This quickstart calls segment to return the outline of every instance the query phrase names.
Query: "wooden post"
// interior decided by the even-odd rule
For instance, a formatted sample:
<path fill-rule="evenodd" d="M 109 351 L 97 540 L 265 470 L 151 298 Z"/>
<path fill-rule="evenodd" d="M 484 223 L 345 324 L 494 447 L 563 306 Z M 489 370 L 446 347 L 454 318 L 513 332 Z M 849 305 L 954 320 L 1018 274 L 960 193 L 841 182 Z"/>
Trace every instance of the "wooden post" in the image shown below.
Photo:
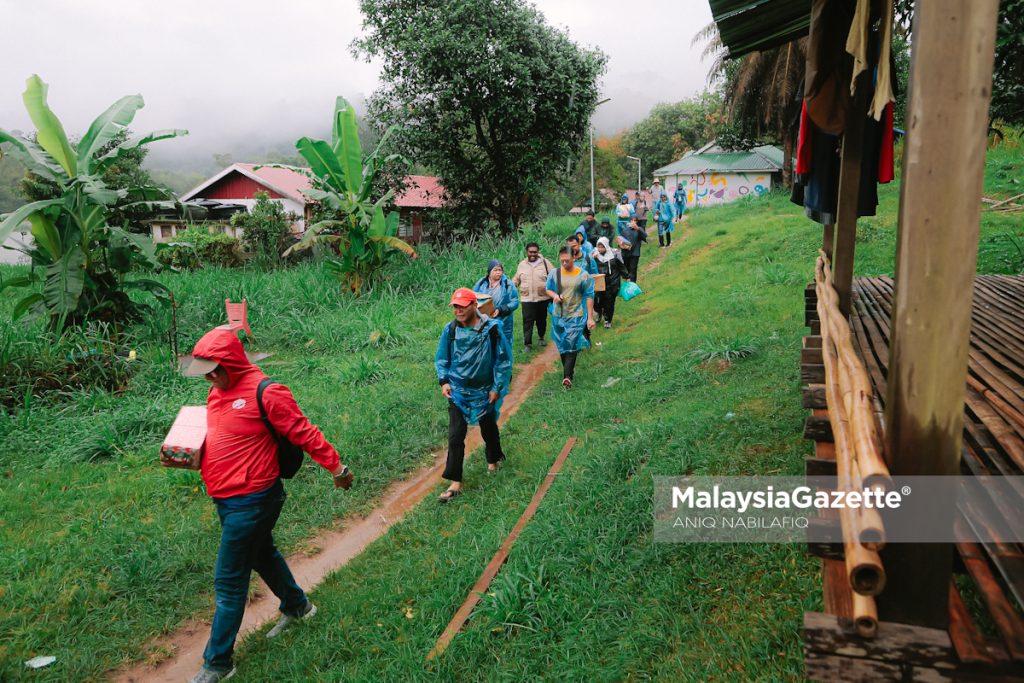
<path fill-rule="evenodd" d="M 830 264 L 834 248 L 835 225 L 831 224 L 823 224 L 823 240 L 822 249 L 828 256 Z"/>
<path fill-rule="evenodd" d="M 836 241 L 832 260 L 835 288 L 839 298 L 839 307 L 842 314 L 848 318 L 851 311 L 851 295 L 853 274 L 858 203 L 864 130 L 868 106 L 869 82 L 866 71 L 858 77 L 856 91 L 846 118 L 846 124 L 843 136 L 837 207 Z"/>
<path fill-rule="evenodd" d="M 953 475 L 958 474 L 963 425 L 965 384 L 980 217 L 980 208 L 998 4 L 997 0 L 940 0 L 915 3 L 912 61 L 895 270 L 896 295 L 892 319 L 886 409 L 886 446 L 892 475 Z M 951 544 L 891 544 L 882 555 L 889 583 L 879 603 L 884 620 L 942 628 L 948 623 L 948 596 L 952 565 Z M 948 508 L 951 523 L 956 507 L 951 503 Z"/>

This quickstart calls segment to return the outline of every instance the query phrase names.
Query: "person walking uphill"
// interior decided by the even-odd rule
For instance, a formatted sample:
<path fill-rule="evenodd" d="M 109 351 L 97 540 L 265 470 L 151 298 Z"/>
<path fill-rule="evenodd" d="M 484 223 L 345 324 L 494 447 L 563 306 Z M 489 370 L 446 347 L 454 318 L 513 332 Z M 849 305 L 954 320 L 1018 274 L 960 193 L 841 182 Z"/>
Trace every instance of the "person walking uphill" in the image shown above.
<path fill-rule="evenodd" d="M 594 312 L 594 283 L 591 275 L 574 264 L 572 255 L 568 247 L 563 247 L 559 253 L 560 267 L 548 276 L 547 285 L 548 295 L 551 299 L 552 327 L 552 338 L 558 349 L 563 367 L 563 378 L 562 385 L 571 389 L 578 352 L 591 346 L 584 333 L 595 327 Z"/>
<path fill-rule="evenodd" d="M 498 463 L 505 459 L 497 423 L 503 398 L 507 394 L 512 372 L 512 353 L 510 341 L 499 329 L 499 323 L 477 310 L 476 293 L 467 288 L 460 288 L 453 293 L 450 304 L 453 308 L 455 319 L 443 328 L 435 358 L 435 368 L 443 396 L 448 399 L 449 425 L 448 455 L 443 477 L 452 483 L 439 499 L 442 504 L 461 494 L 465 451 L 465 439 L 469 425 L 479 423 L 489 470 L 498 470 Z"/>
<path fill-rule="evenodd" d="M 547 276 L 554 267 L 547 259 L 540 255 L 538 243 L 532 242 L 526 245 L 526 258 L 519 263 L 512 281 L 519 289 L 519 298 L 521 303 L 524 339 L 524 347 L 526 351 L 532 351 L 533 330 L 536 323 L 540 345 L 545 347 L 546 343 L 544 336 L 547 329 L 547 308 L 549 301 L 546 291 Z"/>
<path fill-rule="evenodd" d="M 200 471 L 209 496 L 214 500 L 222 528 L 215 573 L 216 608 L 201 670 L 191 679 L 193 683 L 215 683 L 233 675 L 233 649 L 245 608 L 252 569 L 256 571 L 280 600 L 282 617 L 266 636 L 274 637 L 296 619 L 313 617 L 317 610 L 296 582 L 283 556 L 275 546 L 272 533 L 286 497 L 281 481 L 278 454 L 278 436 L 303 450 L 334 476 L 334 486 L 347 489 L 352 485 L 352 473 L 340 463 L 338 453 L 301 411 L 287 386 L 270 382 L 266 375 L 249 361 L 234 331 L 215 329 L 204 335 L 193 349 L 194 360 L 185 368 L 184 375 L 206 378 L 210 385 L 207 402 L 207 435 Z"/>
<path fill-rule="evenodd" d="M 492 317 L 500 323 L 502 332 L 506 337 L 510 345 L 513 343 L 514 331 L 514 318 L 513 311 L 519 307 L 519 294 L 512 282 L 504 273 L 503 264 L 496 259 L 491 259 L 488 265 L 488 274 L 476 282 L 473 291 L 490 295 L 495 309 Z"/>
<path fill-rule="evenodd" d="M 602 317 L 604 328 L 611 328 L 617 299 L 622 278 L 627 276 L 628 272 L 620 251 L 611 247 L 608 238 L 601 237 L 594 255 L 599 273 L 605 275 L 605 291 L 596 292 L 594 307 L 598 322 Z"/>

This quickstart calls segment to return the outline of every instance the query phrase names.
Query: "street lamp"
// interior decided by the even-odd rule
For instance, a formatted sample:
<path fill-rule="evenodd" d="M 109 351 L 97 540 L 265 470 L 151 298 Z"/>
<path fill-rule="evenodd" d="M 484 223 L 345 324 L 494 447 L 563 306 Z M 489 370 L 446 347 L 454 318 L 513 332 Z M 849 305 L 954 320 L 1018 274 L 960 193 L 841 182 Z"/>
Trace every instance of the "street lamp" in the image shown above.
<path fill-rule="evenodd" d="M 627 158 L 636 161 L 638 164 L 638 175 L 637 188 L 637 192 L 641 192 L 641 160 L 639 157 L 635 157 L 627 155 Z"/>
<path fill-rule="evenodd" d="M 594 158 L 594 130 L 591 123 L 590 130 L 590 157 L 591 203 L 590 208 L 592 212 L 596 212 L 595 183 Z M 612 98 L 606 98 L 595 103 L 595 108 L 609 101 Z"/>

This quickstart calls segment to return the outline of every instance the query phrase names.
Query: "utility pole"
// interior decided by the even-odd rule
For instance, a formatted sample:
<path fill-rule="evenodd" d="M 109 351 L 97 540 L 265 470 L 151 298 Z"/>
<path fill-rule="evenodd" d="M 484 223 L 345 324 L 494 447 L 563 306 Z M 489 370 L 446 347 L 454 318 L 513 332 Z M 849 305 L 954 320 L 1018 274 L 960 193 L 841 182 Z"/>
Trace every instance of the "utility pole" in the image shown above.
<path fill-rule="evenodd" d="M 641 192 L 641 173 L 642 163 L 640 158 L 627 155 L 627 158 L 636 161 L 638 164 L 637 188 L 637 192 Z"/>
<path fill-rule="evenodd" d="M 596 213 L 595 169 L 594 171 L 594 131 L 591 123 L 590 130 L 590 157 L 591 203 L 590 210 Z M 612 98 L 606 98 L 595 103 L 595 108 L 609 101 Z"/>

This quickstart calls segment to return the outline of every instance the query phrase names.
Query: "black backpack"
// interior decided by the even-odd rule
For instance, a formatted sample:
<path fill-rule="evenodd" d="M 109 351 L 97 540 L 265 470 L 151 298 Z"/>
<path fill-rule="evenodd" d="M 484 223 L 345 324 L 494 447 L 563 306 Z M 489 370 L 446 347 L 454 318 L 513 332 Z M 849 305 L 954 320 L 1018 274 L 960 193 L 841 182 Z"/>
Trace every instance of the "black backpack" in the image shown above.
<path fill-rule="evenodd" d="M 278 446 L 279 476 L 285 479 L 292 479 L 301 468 L 305 456 L 300 446 L 293 444 L 276 431 L 268 419 L 262 398 L 265 388 L 276 382 L 269 378 L 264 378 L 258 385 L 256 398 L 262 420 Z"/>

